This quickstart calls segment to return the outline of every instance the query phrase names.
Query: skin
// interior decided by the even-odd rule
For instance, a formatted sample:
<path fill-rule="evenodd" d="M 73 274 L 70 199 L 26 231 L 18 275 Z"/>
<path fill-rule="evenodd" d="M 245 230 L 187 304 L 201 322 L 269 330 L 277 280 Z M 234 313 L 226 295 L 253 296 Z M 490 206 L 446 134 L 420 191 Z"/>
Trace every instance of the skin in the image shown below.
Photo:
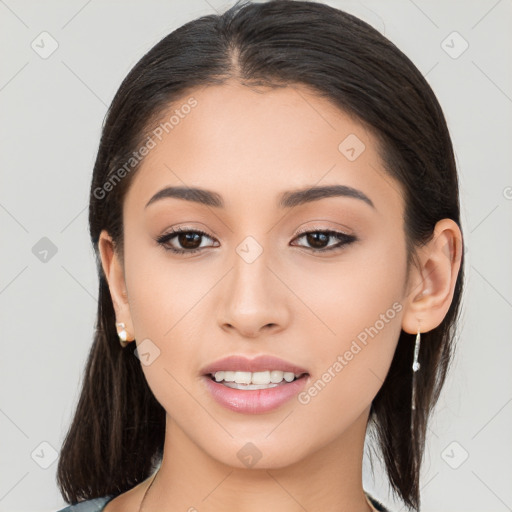
<path fill-rule="evenodd" d="M 374 137 L 358 122 L 303 86 L 256 90 L 232 82 L 192 91 L 199 104 L 146 156 L 127 193 L 123 207 L 125 247 L 124 260 L 114 251 L 108 232 L 102 231 L 99 247 L 118 322 L 123 322 L 137 345 L 148 337 L 161 353 L 149 366 L 141 365 L 150 388 L 167 413 L 164 459 L 144 504 L 143 510 L 258 511 L 370 511 L 362 489 L 362 457 L 369 408 L 389 369 L 401 329 L 409 333 L 426 332 L 440 325 L 449 308 L 460 264 L 461 234 L 457 224 L 448 218 L 436 223 L 434 240 L 420 249 L 418 267 L 413 266 L 406 283 L 406 253 L 403 220 L 404 207 L 399 184 L 384 172 Z M 396 301 L 402 308 L 307 405 L 293 399 L 273 412 L 251 415 L 230 411 L 217 404 L 204 387 L 200 369 L 224 356 L 272 354 L 308 369 L 310 384 L 318 380 L 365 328 L 373 325 Z M 276 205 L 280 193 L 308 186 L 344 184 L 363 191 L 375 204 L 375 210 L 359 199 L 344 197 L 329 197 L 283 211 Z M 203 252 L 178 256 L 164 250 L 154 240 L 174 226 L 205 230 L 209 235 L 198 240 Z M 154 193 L 169 185 L 201 187 L 221 194 L 227 207 L 219 209 L 170 197 L 144 207 Z M 327 253 L 312 253 L 310 249 L 336 245 L 336 237 L 314 247 L 306 236 L 297 237 L 298 228 L 314 231 L 330 229 L 356 235 L 357 241 Z M 137 511 L 152 477 L 107 504 L 106 512 Z M 251 265 L 237 254 L 236 247 L 249 235 L 261 245 L 263 252 Z M 365 143 L 365 150 L 352 162 L 337 147 L 351 133 Z M 262 454 L 256 466 L 247 468 L 236 455 L 250 441 Z M 177 236 L 167 245 L 183 249 Z"/>

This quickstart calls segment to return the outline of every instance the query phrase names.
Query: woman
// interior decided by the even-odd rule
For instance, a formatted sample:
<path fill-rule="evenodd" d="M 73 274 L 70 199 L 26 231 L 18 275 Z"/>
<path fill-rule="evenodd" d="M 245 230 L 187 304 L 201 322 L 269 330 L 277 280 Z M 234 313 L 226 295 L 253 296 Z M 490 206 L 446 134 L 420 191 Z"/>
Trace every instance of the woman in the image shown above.
<path fill-rule="evenodd" d="M 384 506 L 362 488 L 362 458 L 366 432 L 377 440 L 393 491 L 410 509 L 420 510 L 419 481 L 427 421 L 441 391 L 452 354 L 463 283 L 463 257 L 457 175 L 452 146 L 443 113 L 429 85 L 409 59 L 375 29 L 351 15 L 317 2 L 274 0 L 260 5 L 241 1 L 222 15 L 205 16 L 180 27 L 152 48 L 129 73 L 114 98 L 104 126 L 91 185 L 89 218 L 100 283 L 97 326 L 77 411 L 62 448 L 57 479 L 70 510 L 207 511 L 230 510 L 386 511 Z"/>

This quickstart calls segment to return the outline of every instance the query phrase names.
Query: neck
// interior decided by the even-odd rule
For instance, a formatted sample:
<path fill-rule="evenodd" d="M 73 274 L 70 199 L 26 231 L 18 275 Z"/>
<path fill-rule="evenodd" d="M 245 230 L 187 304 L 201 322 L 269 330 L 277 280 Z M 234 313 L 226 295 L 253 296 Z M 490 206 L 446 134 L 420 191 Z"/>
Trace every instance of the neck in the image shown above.
<path fill-rule="evenodd" d="M 142 506 L 143 512 L 170 512 L 176 510 L 210 512 L 221 510 L 243 512 L 260 512 L 264 510 L 279 510 L 283 512 L 338 512 L 342 511 L 359 512 L 368 512 L 372 510 L 364 494 L 362 483 L 362 457 L 369 408 L 365 410 L 351 427 L 333 442 L 324 446 L 298 461 L 281 468 L 277 464 L 264 467 L 240 468 L 227 465 L 211 457 L 188 437 L 171 418 L 167 416 L 163 461 Z"/>

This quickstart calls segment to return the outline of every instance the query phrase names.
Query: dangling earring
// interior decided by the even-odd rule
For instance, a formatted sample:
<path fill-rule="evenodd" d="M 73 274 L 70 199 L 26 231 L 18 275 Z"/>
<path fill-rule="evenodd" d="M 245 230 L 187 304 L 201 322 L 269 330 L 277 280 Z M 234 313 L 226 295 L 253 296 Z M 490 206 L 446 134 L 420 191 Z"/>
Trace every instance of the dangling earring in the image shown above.
<path fill-rule="evenodd" d="M 128 335 L 125 326 L 126 325 L 122 322 L 117 323 L 116 321 L 116 326 L 118 330 L 118 334 L 121 346 L 124 348 L 127 346 L 130 341 L 133 341 L 133 337 L 132 339 L 128 339 Z"/>
<path fill-rule="evenodd" d="M 415 343 L 414 352 L 413 363 L 412 367 L 413 373 L 412 396 L 411 409 L 413 412 L 416 408 L 416 375 L 420 368 L 420 363 L 418 362 L 418 358 L 420 346 L 421 337 L 419 327 L 418 329 Z"/>

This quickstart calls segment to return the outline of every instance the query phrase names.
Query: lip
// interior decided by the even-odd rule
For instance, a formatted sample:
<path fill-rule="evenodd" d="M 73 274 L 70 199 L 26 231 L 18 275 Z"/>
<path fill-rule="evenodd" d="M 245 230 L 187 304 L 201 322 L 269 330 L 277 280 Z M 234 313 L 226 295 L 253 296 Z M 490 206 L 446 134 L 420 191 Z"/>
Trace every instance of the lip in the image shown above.
<path fill-rule="evenodd" d="M 308 373 L 307 370 L 284 360 L 270 355 L 261 355 L 251 359 L 238 355 L 233 355 L 218 360 L 202 369 L 200 374 L 207 376 L 218 371 L 235 371 L 256 372 L 270 370 L 277 370 L 285 372 L 292 372 L 298 374 Z"/>
<path fill-rule="evenodd" d="M 273 388 L 256 390 L 240 390 L 228 387 L 211 379 L 208 375 L 201 377 L 207 389 L 217 403 L 228 409 L 239 413 L 252 414 L 259 414 L 273 411 L 292 399 L 295 396 L 304 388 L 309 379 L 309 375 L 305 375 L 289 383 L 281 384 Z"/>
<path fill-rule="evenodd" d="M 261 355 L 252 359 L 238 355 L 233 355 L 218 360 L 202 369 L 202 380 L 214 400 L 219 404 L 232 411 L 249 414 L 258 414 L 273 411 L 289 401 L 303 389 L 309 379 L 309 374 L 306 369 L 282 359 L 268 355 Z M 291 372 L 297 375 L 305 374 L 290 383 L 287 382 L 271 388 L 255 390 L 240 390 L 228 387 L 210 378 L 218 371 L 234 371 L 257 372 L 268 370 L 277 370 L 285 372 Z"/>

